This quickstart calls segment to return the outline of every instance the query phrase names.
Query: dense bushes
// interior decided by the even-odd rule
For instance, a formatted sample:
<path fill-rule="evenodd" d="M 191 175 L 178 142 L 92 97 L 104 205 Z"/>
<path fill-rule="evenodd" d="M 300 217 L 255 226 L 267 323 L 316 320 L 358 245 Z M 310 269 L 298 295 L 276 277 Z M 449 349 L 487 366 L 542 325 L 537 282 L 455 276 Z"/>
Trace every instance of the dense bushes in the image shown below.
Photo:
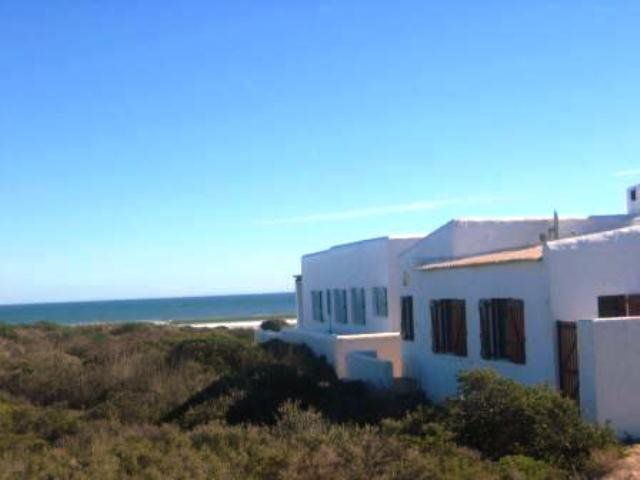
<path fill-rule="evenodd" d="M 586 463 L 592 450 L 604 447 L 613 443 L 612 433 L 608 430 L 587 424 L 581 418 L 575 402 L 561 396 L 557 392 L 546 386 L 526 387 L 514 381 L 500 377 L 492 370 L 466 372 L 460 375 L 460 398 L 450 401 L 447 410 L 446 423 L 456 435 L 460 442 L 482 452 L 489 457 L 495 459 L 509 455 L 525 455 L 567 468 L 580 468 Z"/>
<path fill-rule="evenodd" d="M 487 372 L 471 372 L 461 376 L 461 398 L 440 406 L 431 406 L 419 395 L 371 392 L 362 383 L 338 381 L 332 369 L 305 347 L 273 341 L 261 347 L 253 345 L 251 332 L 129 325 L 68 328 L 47 324 L 39 326 L 10 328 L 7 335 L 0 335 L 0 479 L 27 478 L 283 478 L 300 479 L 467 478 L 471 479 L 562 478 L 594 472 L 592 450 L 612 443 L 609 432 L 583 424 L 573 403 L 542 387 L 526 388 Z"/>
<path fill-rule="evenodd" d="M 279 318 L 272 318 L 265 320 L 261 323 L 260 327 L 262 330 L 275 331 L 279 331 L 288 325 L 285 319 Z"/>

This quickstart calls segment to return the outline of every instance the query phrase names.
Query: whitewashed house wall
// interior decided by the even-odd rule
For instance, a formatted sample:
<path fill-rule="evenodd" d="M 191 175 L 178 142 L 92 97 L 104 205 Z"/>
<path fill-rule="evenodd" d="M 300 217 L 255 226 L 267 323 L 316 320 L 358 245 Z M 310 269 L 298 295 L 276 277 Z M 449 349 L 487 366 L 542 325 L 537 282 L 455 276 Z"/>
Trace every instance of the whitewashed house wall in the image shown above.
<path fill-rule="evenodd" d="M 558 320 L 574 321 L 598 317 L 598 296 L 632 293 L 640 293 L 640 225 L 611 231 L 551 242 L 544 249 L 544 261 L 549 270 L 551 303 L 554 314 Z"/>
<path fill-rule="evenodd" d="M 541 262 L 525 262 L 510 264 L 487 266 L 479 268 L 462 268 L 413 273 L 409 285 L 401 290 L 401 295 L 413 295 L 414 306 L 415 340 L 402 342 L 403 362 L 405 375 L 416 379 L 430 398 L 439 401 L 456 393 L 458 373 L 463 370 L 482 368 L 491 368 L 506 376 L 526 384 L 545 383 L 555 386 L 557 381 L 555 338 L 555 323 L 549 308 L 547 274 Z M 505 360 L 482 359 L 481 351 L 479 300 L 492 298 L 516 298 L 524 300 L 526 364 L 522 365 Z M 465 299 L 467 336 L 467 357 L 459 357 L 452 354 L 433 353 L 432 348 L 431 326 L 429 301 L 444 298 Z"/>
<path fill-rule="evenodd" d="M 303 329 L 338 334 L 345 334 L 398 331 L 399 326 L 399 317 L 400 311 L 396 277 L 391 273 L 397 271 L 398 253 L 415 243 L 420 237 L 383 237 L 337 246 L 325 251 L 302 256 L 302 290 L 304 323 Z M 347 324 L 335 322 L 335 313 L 332 307 L 332 316 L 327 315 L 326 300 L 326 291 L 330 289 L 333 295 L 333 289 L 345 289 L 347 294 Z M 351 307 L 351 288 L 365 288 L 365 311 L 366 319 L 363 325 L 353 323 Z M 372 300 L 372 287 L 387 287 L 388 313 L 387 317 L 374 315 Z M 311 291 L 323 291 L 324 322 L 318 322 L 313 319 Z"/>
<path fill-rule="evenodd" d="M 549 242 L 542 261 L 512 263 L 418 272 L 416 266 L 424 263 L 526 246 L 540 242 L 540 233 L 547 233 L 554 221 L 534 219 L 530 220 L 463 220 L 450 222 L 402 253 L 397 278 L 409 284 L 400 288 L 400 296 L 411 295 L 414 301 L 415 340 L 402 342 L 404 374 L 417 380 L 431 398 L 438 401 L 456 392 L 456 376 L 461 370 L 488 367 L 525 384 L 542 383 L 558 386 L 558 372 L 556 320 L 597 317 L 597 292 L 626 293 L 620 286 L 630 284 L 630 278 L 621 278 L 616 272 L 626 269 L 626 275 L 640 282 L 640 275 L 628 267 L 629 252 L 617 245 L 608 248 L 618 251 L 619 260 L 608 261 L 611 252 L 590 252 L 577 255 L 571 267 L 557 260 L 558 255 L 548 255 L 550 250 L 562 251 L 576 239 Z M 508 360 L 481 359 L 479 300 L 490 298 L 517 298 L 524 301 L 526 362 L 523 366 Z M 466 308 L 467 342 L 467 357 L 432 352 L 429 301 L 442 298 L 464 299 Z M 631 218 L 626 215 L 566 219 L 559 221 L 559 235 L 595 231 L 628 224 Z M 591 256 L 600 257 L 595 266 L 588 266 Z M 595 287 L 598 282 L 608 284 L 609 290 Z M 603 274 L 608 267 L 610 278 Z"/>

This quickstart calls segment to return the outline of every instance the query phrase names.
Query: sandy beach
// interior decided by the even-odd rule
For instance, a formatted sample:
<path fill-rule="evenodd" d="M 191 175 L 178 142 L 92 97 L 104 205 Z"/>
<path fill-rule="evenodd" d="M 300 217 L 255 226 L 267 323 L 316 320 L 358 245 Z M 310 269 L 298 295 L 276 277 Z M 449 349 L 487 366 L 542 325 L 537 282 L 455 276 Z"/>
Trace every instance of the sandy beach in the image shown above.
<path fill-rule="evenodd" d="M 216 328 L 223 327 L 231 329 L 257 329 L 266 318 L 264 319 L 257 319 L 233 321 L 211 322 L 179 323 L 179 326 L 195 328 Z M 295 318 L 286 318 L 284 319 L 290 326 L 295 326 L 297 319 Z"/>

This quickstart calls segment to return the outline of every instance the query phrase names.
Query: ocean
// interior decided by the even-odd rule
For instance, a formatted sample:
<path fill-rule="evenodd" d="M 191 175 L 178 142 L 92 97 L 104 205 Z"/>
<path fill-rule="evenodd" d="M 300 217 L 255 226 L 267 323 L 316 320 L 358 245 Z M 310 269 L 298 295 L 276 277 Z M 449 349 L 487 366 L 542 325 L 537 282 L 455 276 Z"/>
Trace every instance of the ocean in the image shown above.
<path fill-rule="evenodd" d="M 295 317 L 295 293 L 271 293 L 267 294 L 233 295 L 196 297 L 97 301 L 11 305 L 0 305 L 0 323 L 29 324 L 39 322 L 50 322 L 69 325 L 96 323 L 139 322 L 145 321 L 172 322 L 227 321 L 275 316 Z"/>

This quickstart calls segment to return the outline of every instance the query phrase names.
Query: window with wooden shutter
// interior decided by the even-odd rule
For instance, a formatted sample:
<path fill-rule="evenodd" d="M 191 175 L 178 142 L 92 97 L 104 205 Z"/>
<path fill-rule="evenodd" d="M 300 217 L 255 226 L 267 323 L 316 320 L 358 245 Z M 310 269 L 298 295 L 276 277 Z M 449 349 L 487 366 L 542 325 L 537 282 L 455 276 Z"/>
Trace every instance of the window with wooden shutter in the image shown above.
<path fill-rule="evenodd" d="M 600 296 L 598 299 L 598 315 L 600 318 L 621 317 L 626 316 L 626 300 L 624 295 L 611 295 L 609 296 Z"/>
<path fill-rule="evenodd" d="M 385 287 L 380 287 L 380 306 L 379 315 L 383 317 L 387 317 L 388 315 L 388 295 L 387 288 Z"/>
<path fill-rule="evenodd" d="M 414 329 L 413 306 L 413 297 L 409 296 L 401 297 L 401 339 L 408 341 L 414 341 Z"/>
<path fill-rule="evenodd" d="M 312 316 L 314 321 L 320 322 L 324 322 L 323 307 L 322 291 L 311 291 L 312 301 Z"/>
<path fill-rule="evenodd" d="M 603 318 L 640 316 L 640 294 L 631 294 L 627 295 L 616 295 L 602 296 L 598 297 L 598 317 Z"/>
<path fill-rule="evenodd" d="M 440 338 L 440 327 L 439 310 L 439 306 L 438 302 L 434 300 L 430 302 L 431 326 L 432 350 L 434 353 L 438 353 L 441 351 Z"/>
<path fill-rule="evenodd" d="M 526 363 L 525 336 L 524 303 L 521 299 L 497 299 L 482 299 L 479 304 L 480 314 L 481 344 L 481 354 L 484 359 L 507 359 L 515 363 L 522 364 Z"/>
<path fill-rule="evenodd" d="M 627 303 L 628 305 L 628 316 L 640 316 L 640 297 L 639 293 L 634 295 L 629 295 Z"/>
<path fill-rule="evenodd" d="M 366 322 L 365 292 L 363 288 L 351 288 L 351 300 L 352 320 L 354 324 L 364 325 Z"/>
<path fill-rule="evenodd" d="M 493 351 L 492 347 L 491 308 L 491 302 L 488 300 L 482 300 L 479 302 L 480 320 L 481 342 L 481 354 L 482 358 L 489 359 Z"/>
<path fill-rule="evenodd" d="M 466 308 L 464 300 L 453 300 L 451 304 L 451 340 L 452 338 L 451 352 L 459 356 L 467 356 L 467 339 L 466 316 Z"/>
<path fill-rule="evenodd" d="M 333 313 L 335 321 L 338 323 L 346 324 L 348 320 L 347 315 L 347 311 L 346 290 L 342 289 L 333 289 Z"/>
<path fill-rule="evenodd" d="M 513 299 L 509 299 L 507 303 L 506 327 L 505 350 L 506 357 L 515 363 L 525 364 L 525 347 L 524 324 L 524 304 L 522 300 Z"/>
<path fill-rule="evenodd" d="M 466 356 L 467 352 L 466 343 L 466 323 L 465 304 L 464 300 L 450 299 L 431 300 L 430 305 L 432 336 L 432 350 L 436 353 L 451 353 L 461 356 Z"/>
<path fill-rule="evenodd" d="M 372 292 L 372 310 L 376 316 L 384 317 L 388 317 L 387 292 L 387 287 L 373 287 Z"/>

